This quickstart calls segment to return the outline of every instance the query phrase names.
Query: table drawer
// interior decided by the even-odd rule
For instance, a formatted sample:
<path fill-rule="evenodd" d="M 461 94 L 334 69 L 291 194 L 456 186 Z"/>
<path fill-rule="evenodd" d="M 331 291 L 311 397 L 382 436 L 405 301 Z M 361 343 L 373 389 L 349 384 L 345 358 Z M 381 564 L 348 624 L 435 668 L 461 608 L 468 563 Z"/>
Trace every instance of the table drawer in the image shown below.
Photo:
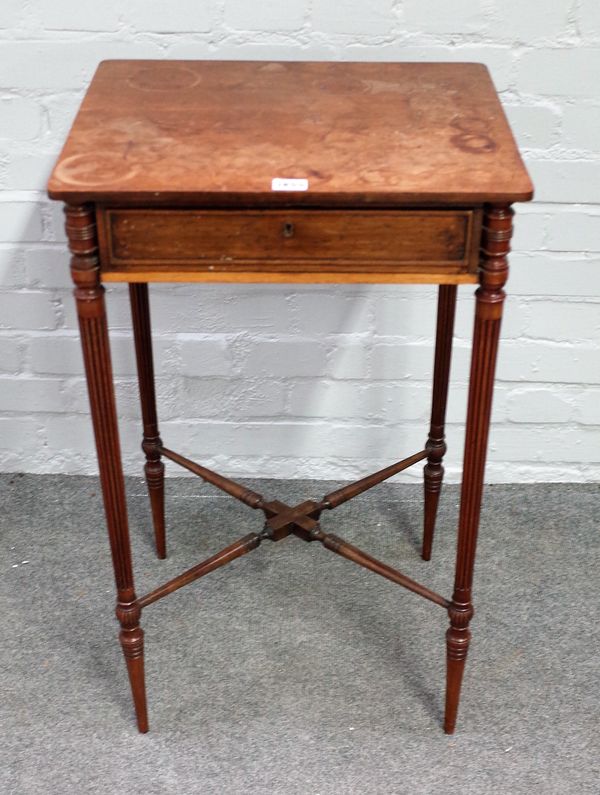
<path fill-rule="evenodd" d="M 324 210 L 286 210 L 245 211 L 235 210 L 105 208 L 99 211 L 100 237 L 104 270 L 134 271 L 175 270 L 311 272 L 323 270 L 334 272 L 391 271 L 468 273 L 477 269 L 480 220 L 478 210 L 356 210 L 346 211 Z"/>

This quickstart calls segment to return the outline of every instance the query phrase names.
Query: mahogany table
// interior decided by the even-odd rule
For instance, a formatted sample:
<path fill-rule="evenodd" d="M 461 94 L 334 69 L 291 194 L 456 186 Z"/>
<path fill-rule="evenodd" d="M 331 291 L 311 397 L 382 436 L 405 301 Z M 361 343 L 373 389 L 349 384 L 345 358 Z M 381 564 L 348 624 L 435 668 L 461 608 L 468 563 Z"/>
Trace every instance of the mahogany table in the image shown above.
<path fill-rule="evenodd" d="M 448 611 L 445 732 L 454 732 L 473 609 L 471 594 L 495 369 L 512 223 L 511 203 L 532 198 L 532 187 L 485 66 L 463 63 L 326 63 L 157 61 L 103 61 L 98 69 L 49 182 L 49 197 L 66 202 L 66 225 L 105 510 L 117 589 L 117 618 L 140 732 L 148 731 L 144 677 L 142 611 L 156 601 L 266 542 L 292 536 L 315 542 L 413 592 Z M 292 506 L 266 498 L 166 447 L 160 438 L 156 410 L 148 293 L 148 282 L 432 283 L 439 285 L 431 426 L 423 450 L 322 498 Z M 265 516 L 262 527 L 144 596 L 135 593 L 103 288 L 102 282 L 129 282 L 143 421 L 143 447 L 158 557 L 165 558 L 164 459 L 172 460 Z M 424 559 L 429 561 L 443 473 L 444 430 L 457 284 L 477 283 L 454 592 L 445 598 L 320 527 L 321 515 L 419 461 L 424 461 Z"/>

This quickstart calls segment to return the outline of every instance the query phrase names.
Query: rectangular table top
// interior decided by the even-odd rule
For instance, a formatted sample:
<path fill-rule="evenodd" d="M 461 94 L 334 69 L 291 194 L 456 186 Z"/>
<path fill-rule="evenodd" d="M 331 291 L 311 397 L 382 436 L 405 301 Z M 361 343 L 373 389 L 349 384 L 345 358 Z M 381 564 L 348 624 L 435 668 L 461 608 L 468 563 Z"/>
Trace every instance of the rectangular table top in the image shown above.
<path fill-rule="evenodd" d="M 533 190 L 486 66 L 470 63 L 228 62 L 222 61 L 159 61 L 119 60 L 100 63 L 49 182 L 49 196 L 69 202 L 178 203 L 225 206 L 311 205 L 316 206 L 381 206 L 528 201 Z"/>

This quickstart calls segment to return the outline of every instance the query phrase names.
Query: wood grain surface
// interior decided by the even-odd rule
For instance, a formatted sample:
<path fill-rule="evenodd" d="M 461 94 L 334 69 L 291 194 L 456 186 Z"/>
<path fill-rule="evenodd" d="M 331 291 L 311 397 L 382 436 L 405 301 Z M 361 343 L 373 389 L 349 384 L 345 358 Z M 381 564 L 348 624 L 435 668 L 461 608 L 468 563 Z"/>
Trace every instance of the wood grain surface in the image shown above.
<path fill-rule="evenodd" d="M 360 271 L 364 270 L 418 272 L 475 273 L 478 265 L 481 212 L 470 210 L 437 211 L 433 210 L 357 210 L 268 210 L 264 211 L 143 209 L 108 208 L 98 214 L 103 270 L 164 271 L 207 269 L 211 271 Z"/>
<path fill-rule="evenodd" d="M 50 197 L 71 202 L 109 200 L 227 205 L 355 205 L 441 202 L 454 204 L 529 200 L 533 189 L 485 65 L 468 63 L 386 63 L 154 61 L 103 61 L 98 68 L 49 183 Z M 290 192 L 272 190 L 273 178 L 308 180 L 308 190 Z"/>

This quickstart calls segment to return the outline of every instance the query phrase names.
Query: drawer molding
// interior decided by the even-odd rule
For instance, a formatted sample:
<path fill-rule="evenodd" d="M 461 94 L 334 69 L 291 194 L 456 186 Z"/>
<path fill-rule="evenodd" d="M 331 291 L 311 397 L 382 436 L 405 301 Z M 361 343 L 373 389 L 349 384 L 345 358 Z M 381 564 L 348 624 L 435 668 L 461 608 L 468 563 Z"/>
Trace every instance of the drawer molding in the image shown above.
<path fill-rule="evenodd" d="M 476 273 L 482 213 L 478 209 L 326 210 L 225 210 L 100 207 L 98 213 L 102 268 L 105 273 L 141 271 L 166 275 L 172 272 L 270 272 L 274 273 L 313 272 L 447 274 Z"/>

